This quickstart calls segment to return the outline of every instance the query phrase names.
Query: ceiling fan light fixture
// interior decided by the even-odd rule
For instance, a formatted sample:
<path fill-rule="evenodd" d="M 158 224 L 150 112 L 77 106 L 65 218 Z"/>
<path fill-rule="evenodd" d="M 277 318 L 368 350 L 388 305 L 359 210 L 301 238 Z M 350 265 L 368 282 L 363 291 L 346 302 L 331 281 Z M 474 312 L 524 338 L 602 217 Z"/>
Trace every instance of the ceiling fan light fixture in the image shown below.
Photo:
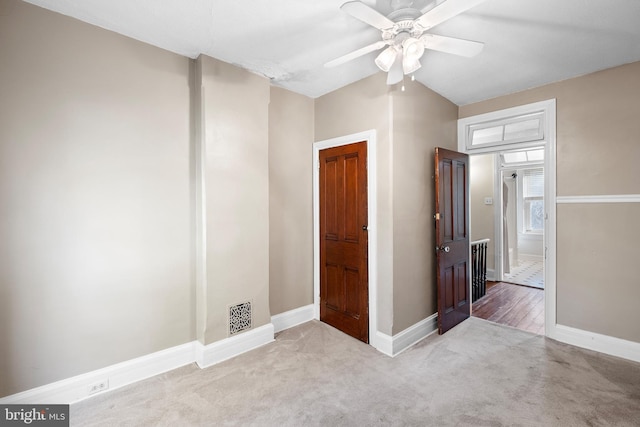
<path fill-rule="evenodd" d="M 403 49 L 403 70 L 404 74 L 410 74 L 418 70 L 421 66 L 420 59 L 423 54 L 425 49 L 424 44 L 421 40 L 414 38 L 408 38 L 403 41 L 402 45 Z"/>
<path fill-rule="evenodd" d="M 393 46 L 389 46 L 378 55 L 375 60 L 375 63 L 382 71 L 387 72 L 390 70 L 397 56 L 397 50 Z"/>
<path fill-rule="evenodd" d="M 421 40 L 416 38 L 411 37 L 406 39 L 402 42 L 403 52 L 404 57 L 413 60 L 419 60 L 424 53 L 425 48 L 424 44 Z"/>
<path fill-rule="evenodd" d="M 403 71 L 405 75 L 410 74 L 418 70 L 421 66 L 419 59 L 415 59 L 409 58 L 406 55 L 403 59 Z"/>

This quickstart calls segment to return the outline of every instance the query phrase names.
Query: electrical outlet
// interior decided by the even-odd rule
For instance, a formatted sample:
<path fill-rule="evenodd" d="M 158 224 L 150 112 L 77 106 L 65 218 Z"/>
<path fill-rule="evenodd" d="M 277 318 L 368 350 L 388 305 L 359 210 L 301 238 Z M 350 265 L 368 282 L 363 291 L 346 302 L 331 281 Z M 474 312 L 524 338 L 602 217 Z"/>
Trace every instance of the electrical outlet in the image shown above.
<path fill-rule="evenodd" d="M 89 390 L 88 394 L 90 395 L 104 391 L 108 389 L 109 387 L 109 383 L 108 379 L 105 379 L 94 383 L 89 386 Z"/>

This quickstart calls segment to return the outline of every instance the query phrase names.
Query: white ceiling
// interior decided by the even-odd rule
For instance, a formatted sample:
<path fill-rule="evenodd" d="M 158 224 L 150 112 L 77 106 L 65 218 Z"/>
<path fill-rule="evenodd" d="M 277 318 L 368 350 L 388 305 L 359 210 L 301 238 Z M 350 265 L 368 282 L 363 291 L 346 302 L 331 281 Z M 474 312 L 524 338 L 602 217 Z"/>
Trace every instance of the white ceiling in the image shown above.
<path fill-rule="evenodd" d="M 191 58 L 204 54 L 269 77 L 275 85 L 315 98 L 380 71 L 374 64 L 375 52 L 335 68 L 327 69 L 322 64 L 380 39 L 380 32 L 343 12 L 340 8 L 343 0 L 26 0 L 32 3 Z M 430 33 L 485 42 L 484 50 L 475 58 L 465 58 L 428 50 L 421 60 L 423 67 L 414 74 L 418 81 L 457 104 L 462 105 L 640 60 L 640 0 L 487 0 L 480 5 L 433 28 Z M 386 15 L 401 0 L 362 0 Z M 413 0 L 417 8 L 427 6 L 431 0 Z"/>

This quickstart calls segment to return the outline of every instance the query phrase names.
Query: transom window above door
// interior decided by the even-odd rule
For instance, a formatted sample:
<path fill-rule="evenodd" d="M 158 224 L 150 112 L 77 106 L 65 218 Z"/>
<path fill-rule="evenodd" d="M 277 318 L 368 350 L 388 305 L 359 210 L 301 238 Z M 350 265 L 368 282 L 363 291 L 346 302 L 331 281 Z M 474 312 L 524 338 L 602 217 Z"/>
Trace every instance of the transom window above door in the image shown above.
<path fill-rule="evenodd" d="M 490 122 L 480 123 L 469 125 L 467 129 L 468 135 L 467 143 L 469 144 L 469 148 L 476 146 L 491 146 L 532 141 L 540 141 L 544 139 L 544 115 L 542 111 L 537 113 L 529 114 Z"/>
<path fill-rule="evenodd" d="M 535 164 L 544 162 L 544 148 L 533 149 L 520 151 L 510 152 L 504 152 L 500 154 L 500 158 L 502 166 L 510 166 L 522 164 Z"/>
<path fill-rule="evenodd" d="M 541 102 L 490 113 L 482 114 L 458 120 L 458 128 L 459 150 L 470 154 L 474 153 L 491 152 L 507 150 L 511 147 L 522 149 L 528 147 L 541 147 L 545 145 L 550 134 L 549 121 L 549 107 L 546 102 Z M 534 160 L 533 158 L 510 160 L 509 157 L 513 157 L 515 153 L 507 156 L 506 162 L 525 162 Z M 536 155 L 543 151 L 531 153 L 521 153 L 518 155 Z M 544 159 L 538 159 L 541 163 Z"/>

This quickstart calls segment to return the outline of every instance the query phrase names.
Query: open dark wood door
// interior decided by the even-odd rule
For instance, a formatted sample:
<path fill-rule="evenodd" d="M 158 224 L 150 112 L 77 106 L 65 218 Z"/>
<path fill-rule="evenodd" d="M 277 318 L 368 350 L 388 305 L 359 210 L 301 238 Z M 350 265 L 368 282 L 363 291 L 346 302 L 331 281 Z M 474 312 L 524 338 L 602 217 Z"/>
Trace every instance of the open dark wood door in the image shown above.
<path fill-rule="evenodd" d="M 365 141 L 359 143 L 321 150 L 319 154 L 320 166 L 319 178 L 320 244 L 320 320 L 360 340 L 368 343 L 368 279 L 367 194 L 367 146 Z"/>
<path fill-rule="evenodd" d="M 470 317 L 471 304 L 469 268 L 470 264 L 469 219 L 468 193 L 469 189 L 469 159 L 468 155 L 440 148 L 435 148 L 435 178 L 436 212 L 435 216 L 436 238 L 437 297 L 438 305 L 438 326 L 440 335 Z"/>

